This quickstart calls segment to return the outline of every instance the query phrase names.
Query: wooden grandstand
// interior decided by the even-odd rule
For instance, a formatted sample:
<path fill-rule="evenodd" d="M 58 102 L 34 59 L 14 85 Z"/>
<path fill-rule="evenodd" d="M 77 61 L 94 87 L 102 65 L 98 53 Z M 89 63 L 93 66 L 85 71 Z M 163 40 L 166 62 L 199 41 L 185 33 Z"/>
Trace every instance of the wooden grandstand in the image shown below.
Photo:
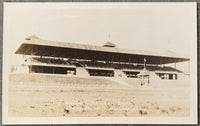
<path fill-rule="evenodd" d="M 85 77 L 94 76 L 119 77 L 128 78 L 137 78 L 140 73 L 144 70 L 144 58 L 147 62 L 145 64 L 145 70 L 149 71 L 149 76 L 156 76 L 161 79 L 175 80 L 179 79 L 179 77 L 183 72 L 175 68 L 165 66 L 165 64 L 183 62 L 190 61 L 189 57 L 173 54 L 164 54 L 153 52 L 132 50 L 128 49 L 124 49 L 118 48 L 113 44 L 111 42 L 107 43 L 103 46 L 96 46 L 92 45 L 78 44 L 63 42 L 59 42 L 43 40 L 35 36 L 30 37 L 26 38 L 26 42 L 22 43 L 15 53 L 15 54 L 19 54 L 24 56 L 24 63 L 21 67 L 21 71 L 25 73 L 35 73 L 58 74 L 63 74 L 71 76 L 87 76 Z"/>

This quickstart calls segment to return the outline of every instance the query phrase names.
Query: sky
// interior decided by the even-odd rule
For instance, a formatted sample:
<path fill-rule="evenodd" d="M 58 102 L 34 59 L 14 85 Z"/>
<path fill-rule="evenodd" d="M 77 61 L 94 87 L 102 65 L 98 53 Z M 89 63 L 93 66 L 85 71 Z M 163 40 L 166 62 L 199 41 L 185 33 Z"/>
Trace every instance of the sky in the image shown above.
<path fill-rule="evenodd" d="M 186 56 L 190 56 L 191 45 L 194 41 L 196 24 L 194 24 L 194 3 L 186 3 L 188 4 L 180 3 L 77 3 L 27 3 L 5 3 L 4 8 L 4 54 L 10 58 L 10 65 L 21 62 L 20 57 L 13 54 L 24 41 L 27 36 L 35 35 L 42 39 L 55 41 L 87 44 L 103 46 L 108 40 L 116 44 L 118 48 L 122 48 L 163 52 L 170 50 L 171 51 Z"/>

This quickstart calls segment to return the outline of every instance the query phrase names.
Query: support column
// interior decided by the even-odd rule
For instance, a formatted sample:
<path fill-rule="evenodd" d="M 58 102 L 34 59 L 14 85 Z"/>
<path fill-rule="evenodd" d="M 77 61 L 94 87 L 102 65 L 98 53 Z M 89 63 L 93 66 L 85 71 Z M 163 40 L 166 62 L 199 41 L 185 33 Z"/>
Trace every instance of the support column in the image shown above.
<path fill-rule="evenodd" d="M 94 56 L 93 62 L 94 60 L 93 64 L 95 67 L 95 59 L 96 61 L 95 57 L 95 53 L 94 55 L 93 58 Z"/>
<path fill-rule="evenodd" d="M 162 59 L 160 57 L 160 68 L 162 64 Z"/>
<path fill-rule="evenodd" d="M 174 67 L 176 70 L 176 62 L 175 60 Z"/>
<path fill-rule="evenodd" d="M 53 55 L 55 61 L 55 48 L 53 48 Z"/>
<path fill-rule="evenodd" d="M 74 56 L 75 60 L 77 56 L 76 54 L 76 50 L 74 50 Z"/>
<path fill-rule="evenodd" d="M 31 56 L 30 60 L 31 58 L 30 67 L 30 73 L 32 73 L 32 59 L 33 47 L 31 47 Z"/>
<path fill-rule="evenodd" d="M 173 74 L 173 80 L 176 80 L 176 74 Z"/>
<path fill-rule="evenodd" d="M 144 69 L 146 69 L 146 58 L 144 58 Z"/>
<path fill-rule="evenodd" d="M 131 65 L 130 62 L 131 62 L 130 55 L 129 56 L 129 69 Z"/>

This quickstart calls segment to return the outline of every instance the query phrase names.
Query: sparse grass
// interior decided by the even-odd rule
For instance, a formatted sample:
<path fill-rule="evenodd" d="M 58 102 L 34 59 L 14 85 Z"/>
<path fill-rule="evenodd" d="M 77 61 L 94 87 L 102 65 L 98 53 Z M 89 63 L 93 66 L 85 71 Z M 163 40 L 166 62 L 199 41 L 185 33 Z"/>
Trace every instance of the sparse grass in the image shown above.
<path fill-rule="evenodd" d="M 177 111 L 172 107 L 170 107 L 169 110 L 173 112 Z"/>
<path fill-rule="evenodd" d="M 35 106 L 30 106 L 30 108 L 35 108 Z"/>
<path fill-rule="evenodd" d="M 68 114 L 69 114 L 70 110 L 66 108 L 64 108 L 64 112 Z"/>
<path fill-rule="evenodd" d="M 148 114 L 147 111 L 143 110 L 139 110 L 140 115 L 147 115 Z"/>
<path fill-rule="evenodd" d="M 99 113 L 97 113 L 97 116 L 101 116 L 101 114 Z"/>
<path fill-rule="evenodd" d="M 51 76 L 51 83 L 45 82 L 45 78 L 47 78 L 47 75 L 41 76 L 39 80 L 35 80 L 40 76 L 31 75 L 28 76 L 33 76 L 28 79 L 25 78 L 22 82 L 11 83 L 15 81 L 10 81 L 9 86 L 9 115 L 18 117 L 25 116 L 35 117 L 40 114 L 45 117 L 65 116 L 74 117 L 82 117 L 87 115 L 88 117 L 103 116 L 109 117 L 122 116 L 120 117 L 126 116 L 130 117 L 143 116 L 160 116 L 158 117 L 167 116 L 177 116 L 181 117 L 188 116 L 189 106 L 184 102 L 190 100 L 186 93 L 189 89 L 187 86 L 183 87 L 182 84 L 176 85 L 171 85 L 172 89 L 166 86 L 155 90 L 145 88 L 145 90 L 139 88 L 135 89 L 129 88 L 130 89 L 112 88 L 109 87 L 113 84 L 108 84 L 108 89 L 106 85 L 108 81 L 102 78 L 98 79 L 85 78 L 87 81 L 84 82 L 82 77 L 80 80 L 79 77 L 72 77 L 68 82 L 68 77 Z M 124 108 L 128 108 L 130 110 L 128 112 L 124 111 L 123 112 Z M 124 105 L 120 103 L 118 107 L 118 102 L 123 103 L 128 103 Z M 110 102 L 109 106 L 105 106 L 107 102 Z M 91 89 L 90 85 L 96 86 Z M 94 80 L 98 80 L 93 85 Z M 104 84 L 103 88 L 98 88 L 102 86 Z M 24 107 L 29 108 L 24 110 Z M 31 78 L 35 81 L 33 83 Z M 139 112 L 137 108 L 141 109 Z M 67 83 L 73 81 L 73 83 Z M 174 102 L 172 106 L 171 102 Z M 170 109 L 171 106 L 173 109 Z M 88 84 L 84 83 L 88 82 Z M 39 92 L 35 91 L 39 90 Z"/>
<path fill-rule="evenodd" d="M 165 109 L 162 109 L 161 112 L 163 113 L 167 113 L 169 112 Z"/>

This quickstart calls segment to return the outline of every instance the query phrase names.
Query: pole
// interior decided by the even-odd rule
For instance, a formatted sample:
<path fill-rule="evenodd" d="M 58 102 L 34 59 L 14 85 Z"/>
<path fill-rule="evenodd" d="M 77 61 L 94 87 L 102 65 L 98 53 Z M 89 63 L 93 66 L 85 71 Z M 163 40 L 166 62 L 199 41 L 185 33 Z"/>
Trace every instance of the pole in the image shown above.
<path fill-rule="evenodd" d="M 176 69 L 176 62 L 175 60 L 174 68 Z"/>
<path fill-rule="evenodd" d="M 129 56 L 129 68 L 131 66 L 130 61 L 131 63 L 130 54 Z"/>
<path fill-rule="evenodd" d="M 146 58 L 144 58 L 144 69 L 146 69 Z"/>
<path fill-rule="evenodd" d="M 30 67 L 30 73 L 32 73 L 32 57 L 33 47 L 31 47 L 31 60 L 30 64 L 31 62 Z"/>
<path fill-rule="evenodd" d="M 95 67 L 95 53 L 94 55 L 94 59 L 92 60 L 94 60 L 93 64 Z"/>

